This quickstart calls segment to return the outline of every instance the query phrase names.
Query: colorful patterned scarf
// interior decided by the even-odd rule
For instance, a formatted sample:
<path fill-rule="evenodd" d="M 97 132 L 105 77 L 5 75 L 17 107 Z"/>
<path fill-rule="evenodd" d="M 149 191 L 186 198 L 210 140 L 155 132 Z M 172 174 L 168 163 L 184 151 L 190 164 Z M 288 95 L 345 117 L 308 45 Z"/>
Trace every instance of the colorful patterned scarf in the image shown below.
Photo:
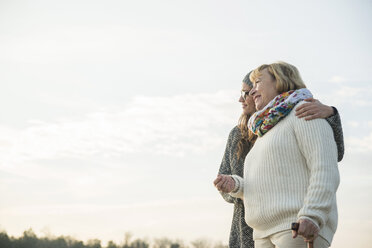
<path fill-rule="evenodd" d="M 311 93 L 306 87 L 301 89 L 288 91 L 281 94 L 277 96 L 271 101 L 261 110 L 254 113 L 250 118 L 248 124 L 248 128 L 255 134 L 261 137 L 273 127 L 282 119 L 286 117 L 292 110 L 298 102 L 302 101 L 305 99 L 313 97 Z"/>

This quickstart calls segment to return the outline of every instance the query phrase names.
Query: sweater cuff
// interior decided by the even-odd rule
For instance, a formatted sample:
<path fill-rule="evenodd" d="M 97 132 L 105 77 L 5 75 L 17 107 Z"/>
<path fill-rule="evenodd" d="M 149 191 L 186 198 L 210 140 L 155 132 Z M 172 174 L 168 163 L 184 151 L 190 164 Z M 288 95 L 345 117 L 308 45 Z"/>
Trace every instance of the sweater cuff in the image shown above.
<path fill-rule="evenodd" d="M 334 112 L 332 116 L 334 116 L 338 114 L 338 111 L 336 107 L 332 106 L 330 107 L 332 107 Z"/>
<path fill-rule="evenodd" d="M 331 106 L 332 107 L 334 112 L 333 115 L 330 116 L 325 119 L 330 123 L 336 123 L 338 119 L 338 111 L 335 107 Z"/>
<path fill-rule="evenodd" d="M 237 193 L 238 192 L 240 187 L 240 183 L 239 180 L 235 179 L 237 178 L 232 177 L 235 183 L 234 186 L 234 188 L 231 193 Z"/>
<path fill-rule="evenodd" d="M 236 198 L 243 198 L 243 178 L 242 178 L 239 176 L 235 175 L 231 175 L 235 182 L 235 186 L 232 192 L 230 192 L 230 195 Z"/>

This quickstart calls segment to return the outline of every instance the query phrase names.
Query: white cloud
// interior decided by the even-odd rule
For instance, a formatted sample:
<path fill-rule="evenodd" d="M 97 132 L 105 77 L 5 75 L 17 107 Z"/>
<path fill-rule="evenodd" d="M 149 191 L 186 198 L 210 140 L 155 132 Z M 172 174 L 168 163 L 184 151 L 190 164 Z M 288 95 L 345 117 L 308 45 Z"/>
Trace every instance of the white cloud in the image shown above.
<path fill-rule="evenodd" d="M 29 122 L 29 127 L 22 130 L 17 130 L 1 127 L 0 153 L 3 159 L 2 168 L 11 167 L 15 164 L 24 164 L 24 162 L 39 159 L 82 158 L 97 155 L 108 157 L 117 157 L 127 153 L 161 154 L 175 156 L 181 156 L 192 153 L 204 153 L 225 142 L 226 132 L 236 123 L 239 116 L 239 108 L 235 99 L 234 92 L 228 91 L 222 91 L 212 94 L 191 94 L 168 97 L 159 97 L 137 96 L 121 111 L 105 111 L 87 114 L 82 120 L 63 120 L 52 122 L 37 121 L 33 120 Z M 223 133 L 218 132 L 222 127 Z"/>
<path fill-rule="evenodd" d="M 341 98 L 346 98 L 355 97 L 362 93 L 363 93 L 364 89 L 363 88 L 351 87 L 346 86 L 342 86 L 340 89 L 336 90 L 334 94 Z"/>
<path fill-rule="evenodd" d="M 360 126 L 360 123 L 356 121 L 349 121 L 348 120 L 347 125 L 353 128 L 356 128 Z"/>
<path fill-rule="evenodd" d="M 348 153 L 371 153 L 372 151 L 372 131 L 370 131 L 370 133 L 362 137 L 347 137 L 345 140 L 346 146 L 348 150 Z"/>
<path fill-rule="evenodd" d="M 346 82 L 347 80 L 347 79 L 341 76 L 338 76 L 336 75 L 332 77 L 327 81 L 331 83 L 337 83 L 335 84 Z"/>
<path fill-rule="evenodd" d="M 361 107 L 371 107 L 372 105 L 372 100 L 370 99 L 356 99 L 355 101 L 355 105 Z"/>
<path fill-rule="evenodd" d="M 337 89 L 333 89 L 327 93 L 326 91 L 317 93 L 317 97 L 324 99 L 324 103 L 339 105 L 345 104 L 349 107 L 356 107 L 360 108 L 372 106 L 372 101 L 371 97 L 372 93 L 372 88 L 370 85 L 364 86 L 352 86 L 354 87 L 341 85 Z"/>

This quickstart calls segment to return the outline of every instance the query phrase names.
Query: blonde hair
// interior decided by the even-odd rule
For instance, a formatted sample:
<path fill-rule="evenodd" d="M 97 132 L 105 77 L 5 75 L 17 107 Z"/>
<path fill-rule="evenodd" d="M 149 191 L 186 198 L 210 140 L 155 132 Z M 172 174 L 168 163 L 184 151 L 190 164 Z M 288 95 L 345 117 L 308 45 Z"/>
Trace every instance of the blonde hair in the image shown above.
<path fill-rule="evenodd" d="M 303 81 L 297 68 L 292 65 L 282 61 L 270 64 L 264 64 L 260 66 L 253 71 L 250 76 L 250 81 L 255 82 L 260 75 L 261 77 L 263 69 L 267 69 L 268 72 L 276 82 L 276 88 L 279 93 L 287 92 L 287 91 L 299 89 L 306 88 L 306 86 Z"/>

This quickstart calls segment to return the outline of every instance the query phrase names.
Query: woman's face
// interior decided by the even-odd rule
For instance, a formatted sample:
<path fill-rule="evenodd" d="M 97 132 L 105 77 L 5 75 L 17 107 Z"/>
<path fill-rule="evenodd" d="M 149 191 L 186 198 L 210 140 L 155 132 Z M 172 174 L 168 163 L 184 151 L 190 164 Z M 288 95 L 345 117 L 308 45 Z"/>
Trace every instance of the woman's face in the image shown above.
<path fill-rule="evenodd" d="M 240 101 L 242 103 L 243 113 L 246 115 L 250 115 L 254 113 L 256 111 L 255 106 L 253 99 L 253 98 L 249 93 L 252 88 L 247 85 L 246 83 L 242 83 L 242 94 L 239 99 L 239 103 Z"/>
<path fill-rule="evenodd" d="M 262 109 L 274 98 L 278 95 L 281 94 L 277 91 L 276 86 L 276 81 L 269 73 L 267 69 L 263 69 L 261 73 L 261 76 L 257 78 L 255 82 L 253 82 L 253 87 L 250 93 L 250 95 L 252 95 L 255 106 L 257 110 L 261 110 Z"/>

